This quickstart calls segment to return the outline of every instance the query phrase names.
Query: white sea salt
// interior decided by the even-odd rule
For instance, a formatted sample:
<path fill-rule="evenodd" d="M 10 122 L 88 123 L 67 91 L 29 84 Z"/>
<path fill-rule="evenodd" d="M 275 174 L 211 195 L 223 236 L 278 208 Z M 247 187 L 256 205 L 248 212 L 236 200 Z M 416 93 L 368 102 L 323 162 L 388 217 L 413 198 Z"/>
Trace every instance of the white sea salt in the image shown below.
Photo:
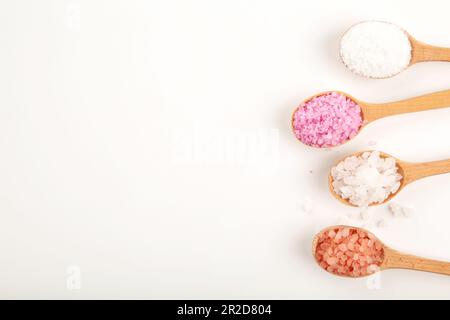
<path fill-rule="evenodd" d="M 340 48 L 340 55 L 345 65 L 353 72 L 362 76 L 374 78 L 387 78 L 395 75 L 406 69 L 410 63 L 412 56 L 412 47 L 407 33 L 401 28 L 391 23 L 376 21 L 365 21 L 357 24 L 350 28 L 341 39 Z"/>
<path fill-rule="evenodd" d="M 403 207 L 402 208 L 402 212 L 404 217 L 409 218 L 415 214 L 415 208 L 414 208 L 410 206 L 405 206 Z"/>
<path fill-rule="evenodd" d="M 361 211 L 360 212 L 360 216 L 361 220 L 366 221 L 368 221 L 370 218 L 370 212 L 368 207 L 362 207 Z"/>
<path fill-rule="evenodd" d="M 381 157 L 377 150 L 372 152 L 366 152 L 359 156 L 350 156 L 331 169 L 331 175 L 333 179 L 332 186 L 337 195 L 349 201 L 352 204 L 359 207 L 366 207 L 372 204 L 381 203 L 389 197 L 389 195 L 396 193 L 400 188 L 402 177 L 397 171 L 398 169 L 394 158 L 386 157 Z"/>
<path fill-rule="evenodd" d="M 392 216 L 397 217 L 401 217 L 403 215 L 402 212 L 402 208 L 396 203 L 393 202 L 389 204 L 388 207 L 389 210 L 392 215 Z"/>
<path fill-rule="evenodd" d="M 393 217 L 403 217 L 407 218 L 412 216 L 415 212 L 415 210 L 413 207 L 409 206 L 404 206 L 400 205 L 397 203 L 394 202 L 389 204 L 388 208 Z"/>
<path fill-rule="evenodd" d="M 379 228 L 386 228 L 388 225 L 386 220 L 384 219 L 382 219 L 378 221 L 377 226 Z"/>
<path fill-rule="evenodd" d="M 313 202 L 311 198 L 309 197 L 307 197 L 303 202 L 301 205 L 302 211 L 305 213 L 310 214 L 312 212 L 313 208 Z"/>

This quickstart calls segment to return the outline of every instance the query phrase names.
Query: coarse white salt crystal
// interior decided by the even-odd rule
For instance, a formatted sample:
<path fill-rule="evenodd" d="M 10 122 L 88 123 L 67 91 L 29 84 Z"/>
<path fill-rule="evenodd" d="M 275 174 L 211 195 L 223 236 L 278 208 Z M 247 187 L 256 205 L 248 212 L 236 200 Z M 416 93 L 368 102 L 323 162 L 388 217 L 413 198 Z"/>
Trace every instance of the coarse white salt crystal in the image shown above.
<path fill-rule="evenodd" d="M 386 220 L 382 219 L 378 221 L 377 226 L 379 228 L 386 228 L 388 225 Z"/>
<path fill-rule="evenodd" d="M 353 72 L 362 76 L 374 78 L 387 78 L 395 75 L 407 68 L 411 61 L 412 55 L 412 46 L 408 34 L 401 28 L 391 23 L 376 21 L 365 21 L 357 24 L 350 28 L 341 39 L 340 48 L 340 55 L 345 65 Z"/>
<path fill-rule="evenodd" d="M 403 206 L 402 208 L 402 212 L 404 217 L 408 218 L 414 215 L 415 213 L 415 208 L 410 206 Z"/>
<path fill-rule="evenodd" d="M 360 218 L 364 221 L 368 221 L 370 218 L 370 211 L 368 207 L 362 207 L 361 211 L 360 212 Z"/>
<path fill-rule="evenodd" d="M 372 204 L 381 203 L 400 188 L 402 177 L 398 172 L 398 170 L 395 159 L 391 158 L 382 157 L 378 151 L 364 152 L 361 156 L 352 156 L 345 159 L 338 164 L 330 171 L 333 179 L 332 186 L 337 195 L 344 199 L 347 199 L 352 204 L 359 207 L 367 207 Z"/>
<path fill-rule="evenodd" d="M 394 217 L 403 217 L 407 218 L 412 216 L 415 212 L 415 209 L 411 206 L 406 206 L 400 205 L 397 203 L 390 203 L 388 207 L 390 209 L 389 210 Z"/>
<path fill-rule="evenodd" d="M 403 216 L 402 208 L 397 203 L 393 202 L 389 204 L 388 207 L 389 210 L 394 217 L 399 217 Z"/>
<path fill-rule="evenodd" d="M 303 212 L 309 214 L 312 212 L 313 208 L 313 202 L 311 198 L 309 197 L 307 197 L 303 202 L 301 206 Z"/>

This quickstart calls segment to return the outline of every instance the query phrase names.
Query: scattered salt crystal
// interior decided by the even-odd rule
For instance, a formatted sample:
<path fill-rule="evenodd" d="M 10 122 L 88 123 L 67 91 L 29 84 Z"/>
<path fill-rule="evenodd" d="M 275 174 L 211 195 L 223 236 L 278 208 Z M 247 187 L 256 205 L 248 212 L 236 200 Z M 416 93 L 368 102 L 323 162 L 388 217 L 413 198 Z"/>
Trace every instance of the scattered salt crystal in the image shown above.
<path fill-rule="evenodd" d="M 393 202 L 388 205 L 389 210 L 394 217 L 399 217 L 403 215 L 402 213 L 402 209 L 401 208 L 397 203 Z"/>
<path fill-rule="evenodd" d="M 389 210 L 394 217 L 410 217 L 415 213 L 415 209 L 413 207 L 409 206 L 403 206 L 393 202 L 388 205 Z"/>
<path fill-rule="evenodd" d="M 414 208 L 410 206 L 406 206 L 402 207 L 402 210 L 403 216 L 408 218 L 414 215 L 415 213 L 415 208 Z"/>
<path fill-rule="evenodd" d="M 308 214 L 312 212 L 313 206 L 313 202 L 311 198 L 309 197 L 303 201 L 301 208 L 302 207 L 303 212 Z"/>
<path fill-rule="evenodd" d="M 360 156 L 352 156 L 347 158 L 342 161 L 331 170 L 331 174 L 333 179 L 332 185 L 335 192 L 344 199 L 348 199 L 351 204 L 361 207 L 366 207 L 375 203 L 381 203 L 391 195 L 398 191 L 402 177 L 397 171 L 398 170 L 395 159 L 391 158 L 382 157 L 378 151 L 364 153 Z"/>
<path fill-rule="evenodd" d="M 360 212 L 360 218 L 364 221 L 368 221 L 370 218 L 370 211 L 368 207 L 362 207 L 361 211 Z"/>
<path fill-rule="evenodd" d="M 346 32 L 341 41 L 340 48 L 340 55 L 345 65 L 353 72 L 362 76 L 376 78 L 386 78 L 397 74 L 404 70 L 410 63 L 412 56 L 412 47 L 407 33 L 401 28 L 391 23 L 376 21 L 367 21 L 355 25 Z"/>
<path fill-rule="evenodd" d="M 334 92 L 330 92 L 325 94 L 317 96 L 299 106 L 294 113 L 292 121 L 293 129 L 297 139 L 310 146 L 323 148 L 327 148 L 339 145 L 354 137 L 359 131 L 362 124 L 361 108 L 357 103 L 348 97 L 340 93 Z"/>
<path fill-rule="evenodd" d="M 388 225 L 386 220 L 382 219 L 378 221 L 377 226 L 379 228 L 386 228 Z"/>
<path fill-rule="evenodd" d="M 400 206 L 396 203 L 394 202 L 390 202 L 388 206 L 389 210 L 394 217 L 400 217 L 402 214 L 402 210 Z"/>

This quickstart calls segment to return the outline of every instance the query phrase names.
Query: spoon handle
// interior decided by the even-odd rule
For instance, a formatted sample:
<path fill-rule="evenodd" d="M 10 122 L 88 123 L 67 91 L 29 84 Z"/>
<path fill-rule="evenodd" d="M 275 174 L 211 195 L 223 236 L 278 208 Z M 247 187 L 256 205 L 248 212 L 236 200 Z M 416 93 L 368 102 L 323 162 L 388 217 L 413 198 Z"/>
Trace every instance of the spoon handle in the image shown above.
<path fill-rule="evenodd" d="M 447 90 L 438 92 L 413 98 L 396 102 L 380 104 L 374 104 L 362 103 L 361 106 L 365 121 L 370 122 L 385 117 L 399 114 L 416 112 L 441 108 L 450 107 L 450 90 Z"/>
<path fill-rule="evenodd" d="M 417 163 L 402 163 L 402 167 L 404 171 L 404 183 L 405 185 L 417 180 L 427 177 L 440 174 L 450 173 L 450 159 L 444 160 L 431 162 Z"/>
<path fill-rule="evenodd" d="M 439 261 L 435 260 L 428 259 L 406 254 L 396 251 L 392 249 L 385 248 L 385 259 L 383 263 L 382 268 L 387 269 L 407 269 L 423 271 L 441 274 L 450 275 L 450 262 Z"/>
<path fill-rule="evenodd" d="M 450 48 L 439 47 L 426 44 L 416 40 L 412 41 L 413 53 L 411 64 L 429 61 L 450 61 Z"/>

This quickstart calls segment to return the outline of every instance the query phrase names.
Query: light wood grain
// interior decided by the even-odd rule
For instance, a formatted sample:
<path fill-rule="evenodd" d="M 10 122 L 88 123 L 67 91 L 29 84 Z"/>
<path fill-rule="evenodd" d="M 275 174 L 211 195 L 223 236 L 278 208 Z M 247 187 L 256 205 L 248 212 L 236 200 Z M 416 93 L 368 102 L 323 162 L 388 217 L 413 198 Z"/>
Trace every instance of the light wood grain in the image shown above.
<path fill-rule="evenodd" d="M 401 185 L 397 192 L 391 195 L 381 203 L 370 204 L 370 206 L 375 206 L 383 204 L 389 201 L 394 197 L 408 185 L 411 183 L 420 179 L 435 175 L 450 173 L 450 159 L 437 161 L 417 163 L 403 161 L 383 152 L 380 152 L 380 157 L 385 158 L 389 157 L 395 159 L 398 171 L 398 172 L 403 178 L 401 181 Z M 333 178 L 330 171 L 328 178 L 328 186 L 330 191 L 335 198 L 344 204 L 351 206 L 355 206 L 350 203 L 348 199 L 344 199 L 336 193 L 333 187 Z M 336 165 L 347 158 L 353 156 L 361 156 L 365 152 L 374 152 L 372 151 L 362 151 L 348 156 L 336 163 Z"/>
<path fill-rule="evenodd" d="M 362 110 L 364 120 L 366 124 L 385 117 L 401 114 L 437 109 L 450 107 L 450 90 L 443 91 L 425 95 L 396 102 L 377 104 L 363 102 L 358 100 Z"/>
<path fill-rule="evenodd" d="M 382 270 L 391 269 L 407 269 L 414 270 L 423 271 L 447 275 L 450 275 L 450 262 L 438 261 L 424 258 L 408 254 L 403 253 L 392 249 L 385 245 L 384 250 L 385 257 L 381 267 Z"/>
<path fill-rule="evenodd" d="M 450 160 L 443 160 L 430 162 L 416 163 L 402 162 L 404 161 L 397 160 L 397 165 L 402 168 L 404 179 L 403 183 L 406 187 L 406 185 L 420 179 L 435 175 L 450 173 Z"/>
<path fill-rule="evenodd" d="M 412 48 L 412 57 L 410 65 L 422 62 L 435 61 L 450 61 L 450 48 L 447 48 L 429 45 L 425 43 L 421 42 L 417 40 L 410 36 L 410 40 Z"/>

